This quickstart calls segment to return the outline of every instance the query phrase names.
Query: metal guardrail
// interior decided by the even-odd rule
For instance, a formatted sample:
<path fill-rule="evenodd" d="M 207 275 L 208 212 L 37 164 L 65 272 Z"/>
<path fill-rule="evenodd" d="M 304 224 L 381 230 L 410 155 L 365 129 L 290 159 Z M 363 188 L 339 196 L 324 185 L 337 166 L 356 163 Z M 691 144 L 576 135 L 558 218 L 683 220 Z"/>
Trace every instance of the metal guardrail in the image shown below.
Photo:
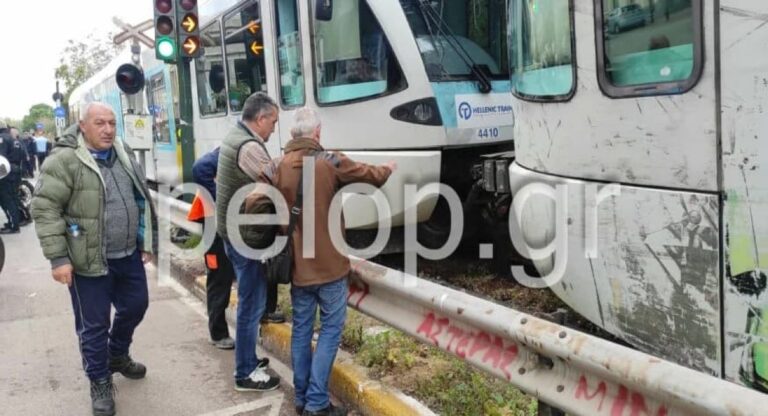
<path fill-rule="evenodd" d="M 353 272 L 350 281 L 349 305 L 426 343 L 453 354 L 474 366 L 507 381 L 521 390 L 571 414 L 590 416 L 756 415 L 768 413 L 768 395 L 741 386 L 563 326 L 555 324 L 489 301 L 357 258 L 352 258 Z M 172 222 L 192 232 L 200 232 L 199 225 L 186 221 L 187 204 L 175 200 L 171 205 Z"/>

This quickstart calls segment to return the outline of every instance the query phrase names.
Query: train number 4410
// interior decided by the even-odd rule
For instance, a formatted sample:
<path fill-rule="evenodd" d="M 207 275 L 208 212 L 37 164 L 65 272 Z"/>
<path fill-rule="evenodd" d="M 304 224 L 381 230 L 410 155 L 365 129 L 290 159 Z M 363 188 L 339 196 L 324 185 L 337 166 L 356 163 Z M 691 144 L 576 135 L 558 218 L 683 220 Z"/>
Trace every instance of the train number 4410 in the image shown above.
<path fill-rule="evenodd" d="M 478 137 L 483 138 L 494 138 L 498 137 L 499 133 L 499 129 L 497 128 L 484 128 L 478 130 Z"/>

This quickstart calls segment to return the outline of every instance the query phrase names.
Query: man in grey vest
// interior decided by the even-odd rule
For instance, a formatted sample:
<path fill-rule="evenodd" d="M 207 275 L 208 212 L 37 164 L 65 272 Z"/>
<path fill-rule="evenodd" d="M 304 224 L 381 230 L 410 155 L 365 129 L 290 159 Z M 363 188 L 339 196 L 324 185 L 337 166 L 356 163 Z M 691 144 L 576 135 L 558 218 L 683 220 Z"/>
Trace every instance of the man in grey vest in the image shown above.
<path fill-rule="evenodd" d="M 238 284 L 238 295 L 235 352 L 235 389 L 239 391 L 269 391 L 279 387 L 279 378 L 268 374 L 265 370 L 269 362 L 267 358 L 257 359 L 256 349 L 260 320 L 265 311 L 266 305 L 267 282 L 262 263 L 241 254 L 232 243 L 227 230 L 227 215 L 230 202 L 237 191 L 246 186 L 258 182 L 271 183 L 264 173 L 273 166 L 265 144 L 274 129 L 278 119 L 278 106 L 268 95 L 258 92 L 247 98 L 243 107 L 242 119 L 230 131 L 222 143 L 218 163 L 216 186 L 217 231 L 224 241 L 225 251 L 233 266 Z M 235 212 L 240 213 L 244 212 L 244 207 L 239 207 Z"/>

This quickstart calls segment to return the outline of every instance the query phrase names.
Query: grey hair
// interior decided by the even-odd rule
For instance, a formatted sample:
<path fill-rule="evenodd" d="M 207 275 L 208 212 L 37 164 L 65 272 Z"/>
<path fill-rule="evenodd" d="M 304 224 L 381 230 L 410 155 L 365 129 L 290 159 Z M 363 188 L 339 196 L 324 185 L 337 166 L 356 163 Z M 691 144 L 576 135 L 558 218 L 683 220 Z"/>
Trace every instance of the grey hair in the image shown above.
<path fill-rule="evenodd" d="M 291 129 L 291 134 L 293 138 L 306 137 L 310 136 L 321 124 L 319 117 L 316 111 L 308 107 L 304 107 L 296 111 L 294 118 L 295 125 Z"/>
<path fill-rule="evenodd" d="M 112 114 L 116 116 L 114 109 L 107 103 L 96 101 L 86 103 L 80 107 L 79 120 L 84 121 L 92 108 L 97 107 L 101 107 L 109 109 L 112 113 Z"/>
<path fill-rule="evenodd" d="M 278 106 L 275 101 L 264 92 L 256 92 L 248 97 L 245 101 L 242 112 L 242 119 L 245 121 L 252 121 L 261 116 L 278 110 Z"/>

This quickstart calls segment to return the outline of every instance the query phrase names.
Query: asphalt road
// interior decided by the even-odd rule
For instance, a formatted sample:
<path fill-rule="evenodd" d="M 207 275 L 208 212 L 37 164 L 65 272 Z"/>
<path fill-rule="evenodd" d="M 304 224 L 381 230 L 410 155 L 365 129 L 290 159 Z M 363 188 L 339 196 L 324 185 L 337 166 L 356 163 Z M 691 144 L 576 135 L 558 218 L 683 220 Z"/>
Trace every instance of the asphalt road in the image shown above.
<path fill-rule="evenodd" d="M 267 393 L 240 393 L 233 390 L 234 353 L 218 350 L 208 344 L 207 321 L 202 304 L 178 286 L 173 279 L 160 279 L 165 284 L 159 285 L 154 267 L 149 267 L 150 305 L 145 319 L 137 329 L 131 355 L 148 367 L 148 374 L 144 380 L 129 380 L 116 373 L 114 380 L 117 387 L 117 409 L 119 415 L 151 416 L 182 415 L 218 416 L 239 415 L 293 415 L 291 375 L 289 368 L 272 358 L 272 371 L 282 376 L 283 384 L 279 390 Z M 6 263 L 0 274 L 0 415 L 90 415 L 89 384 L 82 370 L 69 295 L 66 288 L 52 280 L 49 263 L 44 259 L 32 226 L 26 226 L 20 235 L 2 235 L 6 251 Z"/>

